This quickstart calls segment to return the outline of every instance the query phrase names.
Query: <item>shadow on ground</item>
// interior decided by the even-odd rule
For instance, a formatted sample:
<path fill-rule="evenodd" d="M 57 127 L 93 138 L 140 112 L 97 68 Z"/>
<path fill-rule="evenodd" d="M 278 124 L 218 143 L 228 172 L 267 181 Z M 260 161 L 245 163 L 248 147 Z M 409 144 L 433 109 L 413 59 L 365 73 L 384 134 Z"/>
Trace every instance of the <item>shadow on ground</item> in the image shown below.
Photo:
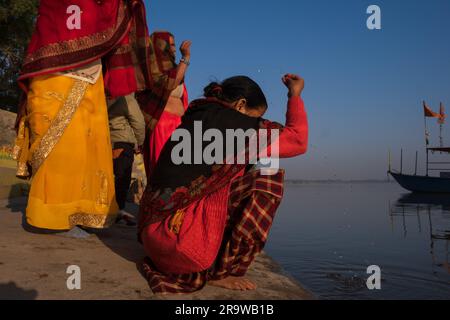
<path fill-rule="evenodd" d="M 116 254 L 127 260 L 135 263 L 141 260 L 145 255 L 144 249 L 137 239 L 137 228 L 124 225 L 120 223 L 112 226 L 111 228 L 103 230 L 94 230 L 90 231 L 96 235 L 103 243 L 107 247 Z M 139 206 L 133 203 L 127 203 L 126 212 L 132 213 L 136 218 L 139 210 Z"/>
<path fill-rule="evenodd" d="M 35 290 L 26 290 L 19 287 L 13 282 L 9 282 L 11 283 L 4 284 L 0 283 L 0 300 L 34 300 L 38 297 L 38 292 Z"/>
<path fill-rule="evenodd" d="M 10 209 L 12 213 L 17 213 L 22 215 L 21 220 L 22 224 L 22 228 L 27 232 L 38 234 L 56 234 L 60 232 L 58 231 L 50 230 L 37 228 L 32 226 L 27 223 L 26 217 L 27 197 L 19 197 L 11 196 L 8 200 L 8 205 L 7 203 L 6 208 Z"/>
<path fill-rule="evenodd" d="M 142 247 L 137 240 L 137 231 L 136 227 L 130 227 L 123 224 L 115 224 L 110 228 L 102 230 L 90 229 L 74 230 L 66 232 L 42 229 L 34 227 L 28 224 L 26 220 L 26 214 L 27 198 L 22 197 L 20 198 L 9 198 L 7 201 L 6 208 L 10 209 L 13 213 L 21 214 L 22 227 L 24 231 L 35 234 L 58 235 L 76 238 L 85 239 L 91 236 L 97 236 L 102 243 L 114 253 L 128 261 L 135 262 L 140 261 L 145 255 Z M 139 209 L 138 205 L 128 202 L 126 210 L 136 216 Z"/>

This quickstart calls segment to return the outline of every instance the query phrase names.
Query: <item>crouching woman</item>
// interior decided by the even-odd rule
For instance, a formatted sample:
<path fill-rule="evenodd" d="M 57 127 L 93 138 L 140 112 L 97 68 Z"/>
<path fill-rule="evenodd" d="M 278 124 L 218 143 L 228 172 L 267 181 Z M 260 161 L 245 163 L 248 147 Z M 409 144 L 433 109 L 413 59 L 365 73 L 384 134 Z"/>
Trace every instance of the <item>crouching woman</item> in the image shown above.
<path fill-rule="evenodd" d="M 261 156 L 265 154 L 281 158 L 294 157 L 306 153 L 308 140 L 308 127 L 306 114 L 301 96 L 305 82 L 297 75 L 287 74 L 282 79 L 289 91 L 285 126 L 261 118 L 268 108 L 264 94 L 256 82 L 245 76 L 232 77 L 221 83 L 212 83 L 203 90 L 205 98 L 192 102 L 180 125 L 163 149 L 150 182 L 147 187 L 141 203 L 138 233 L 139 239 L 143 243 L 147 256 L 139 265 L 141 271 L 147 279 L 153 292 L 158 294 L 189 293 L 199 290 L 208 284 L 235 290 L 253 290 L 257 285 L 244 277 L 252 262 L 264 246 L 277 209 L 282 199 L 284 171 L 280 169 L 267 176 L 253 164 L 249 139 L 243 145 L 229 148 L 223 144 L 223 161 L 212 163 L 203 158 L 214 139 L 206 133 L 210 129 L 226 138 L 229 129 L 242 132 L 252 129 L 256 132 L 272 132 L 277 129 L 278 135 L 270 135 L 267 147 L 256 152 Z M 179 152 L 180 137 L 188 133 L 193 139 L 190 150 Z M 199 124 L 205 133 L 202 140 L 198 143 L 198 132 Z M 179 158 L 188 159 L 190 154 L 192 161 L 184 161 L 180 164 Z M 243 153 L 245 161 L 239 161 L 238 157 Z M 216 136 L 215 145 L 220 141 Z"/>

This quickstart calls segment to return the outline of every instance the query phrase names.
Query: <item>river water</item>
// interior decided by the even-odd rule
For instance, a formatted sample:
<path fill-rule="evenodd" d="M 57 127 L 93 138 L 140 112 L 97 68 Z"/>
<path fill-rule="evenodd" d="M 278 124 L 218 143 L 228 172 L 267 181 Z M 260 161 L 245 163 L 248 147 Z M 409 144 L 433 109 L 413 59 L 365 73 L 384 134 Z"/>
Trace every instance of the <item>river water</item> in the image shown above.
<path fill-rule="evenodd" d="M 284 200 L 279 209 L 265 250 L 283 266 L 285 270 L 321 299 L 450 299 L 450 196 L 434 195 L 416 195 L 409 193 L 396 184 L 379 182 L 367 183 L 289 183 L 286 188 Z M 370 276 L 367 272 L 367 268 L 372 265 L 379 266 L 381 271 L 381 290 L 369 290 L 366 283 Z"/>

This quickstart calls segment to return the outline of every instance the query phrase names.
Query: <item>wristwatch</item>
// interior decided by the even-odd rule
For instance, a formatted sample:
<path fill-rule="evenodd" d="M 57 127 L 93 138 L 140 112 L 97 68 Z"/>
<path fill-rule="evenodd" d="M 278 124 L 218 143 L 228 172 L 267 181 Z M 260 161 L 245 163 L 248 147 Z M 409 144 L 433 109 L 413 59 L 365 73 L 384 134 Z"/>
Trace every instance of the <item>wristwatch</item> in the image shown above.
<path fill-rule="evenodd" d="M 190 65 L 190 61 L 184 57 L 183 56 L 180 60 L 180 63 L 185 63 L 188 67 Z"/>

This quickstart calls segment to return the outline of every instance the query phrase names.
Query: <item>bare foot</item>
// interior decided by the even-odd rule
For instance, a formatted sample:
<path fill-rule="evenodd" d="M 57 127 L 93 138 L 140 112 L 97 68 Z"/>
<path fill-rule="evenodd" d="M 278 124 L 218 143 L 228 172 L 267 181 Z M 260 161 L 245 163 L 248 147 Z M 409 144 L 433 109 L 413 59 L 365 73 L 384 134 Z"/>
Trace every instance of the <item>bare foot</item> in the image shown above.
<path fill-rule="evenodd" d="M 212 281 L 210 281 L 207 283 L 213 286 L 224 288 L 232 290 L 242 290 L 240 291 L 255 290 L 257 287 L 257 285 L 249 280 L 249 279 L 241 277 L 234 277 L 230 276 L 222 280 Z"/>

